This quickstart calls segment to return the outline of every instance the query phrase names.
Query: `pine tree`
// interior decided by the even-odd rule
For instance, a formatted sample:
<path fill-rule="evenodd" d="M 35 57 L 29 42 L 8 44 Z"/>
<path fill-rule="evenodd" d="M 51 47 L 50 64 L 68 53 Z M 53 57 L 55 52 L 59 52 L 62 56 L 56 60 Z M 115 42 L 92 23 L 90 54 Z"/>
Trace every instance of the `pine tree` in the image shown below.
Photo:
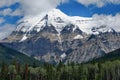
<path fill-rule="evenodd" d="M 26 63 L 24 71 L 24 80 L 28 80 L 28 71 L 29 73 L 28 69 L 28 65 Z"/>
<path fill-rule="evenodd" d="M 0 77 L 4 80 L 7 78 L 8 70 L 8 69 L 7 65 L 3 62 L 2 63 L 1 70 Z"/>
<path fill-rule="evenodd" d="M 21 76 L 19 75 L 18 74 L 15 78 L 15 80 L 22 80 Z"/>

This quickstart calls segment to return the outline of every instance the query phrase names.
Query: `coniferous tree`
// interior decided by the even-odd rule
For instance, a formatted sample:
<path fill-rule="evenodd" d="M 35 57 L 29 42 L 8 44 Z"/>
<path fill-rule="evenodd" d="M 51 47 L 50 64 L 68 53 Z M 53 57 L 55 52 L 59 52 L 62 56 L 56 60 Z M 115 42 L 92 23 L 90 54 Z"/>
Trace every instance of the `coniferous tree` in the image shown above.
<path fill-rule="evenodd" d="M 26 63 L 24 71 L 24 80 L 28 80 L 28 71 L 29 73 L 28 69 L 28 65 Z"/>
<path fill-rule="evenodd" d="M 22 80 L 21 76 L 19 75 L 18 74 L 15 78 L 15 80 Z"/>
<path fill-rule="evenodd" d="M 8 73 L 8 69 L 7 65 L 3 62 L 2 61 L 1 69 L 0 76 L 2 79 L 3 80 L 7 79 Z"/>

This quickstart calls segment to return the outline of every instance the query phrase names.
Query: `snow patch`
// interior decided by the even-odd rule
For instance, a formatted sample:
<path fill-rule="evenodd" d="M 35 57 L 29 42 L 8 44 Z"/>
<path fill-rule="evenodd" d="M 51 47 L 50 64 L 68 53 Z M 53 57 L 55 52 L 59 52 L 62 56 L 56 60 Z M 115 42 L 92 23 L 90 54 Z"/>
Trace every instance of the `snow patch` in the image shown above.
<path fill-rule="evenodd" d="M 82 39 L 84 37 L 80 35 L 78 35 L 73 38 L 75 39 Z"/>
<path fill-rule="evenodd" d="M 21 38 L 20 42 L 24 41 L 28 38 L 25 34 L 22 39 Z"/>
<path fill-rule="evenodd" d="M 59 57 L 64 58 L 67 56 L 65 53 L 64 53 Z"/>

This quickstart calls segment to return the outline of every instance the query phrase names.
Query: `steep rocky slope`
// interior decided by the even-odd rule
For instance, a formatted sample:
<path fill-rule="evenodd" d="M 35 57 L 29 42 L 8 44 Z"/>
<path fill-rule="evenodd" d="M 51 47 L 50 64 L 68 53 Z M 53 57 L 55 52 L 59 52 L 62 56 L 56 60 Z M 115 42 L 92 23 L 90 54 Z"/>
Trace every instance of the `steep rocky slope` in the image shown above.
<path fill-rule="evenodd" d="M 61 60 L 66 63 L 67 62 L 75 62 L 79 63 L 83 62 L 102 56 L 107 53 L 117 49 L 120 48 L 120 33 L 115 31 L 114 29 L 109 27 L 110 26 L 103 25 L 95 26 L 91 24 L 93 24 L 95 20 L 91 18 L 87 18 L 79 17 L 75 16 L 75 17 L 68 16 L 63 13 L 59 10 L 58 9 L 54 9 L 52 10 L 46 14 L 21 20 L 21 21 L 18 25 L 17 29 L 8 37 L 2 41 L 3 44 L 9 47 L 19 51 L 29 56 L 32 56 L 41 61 L 50 62 L 58 62 Z"/>

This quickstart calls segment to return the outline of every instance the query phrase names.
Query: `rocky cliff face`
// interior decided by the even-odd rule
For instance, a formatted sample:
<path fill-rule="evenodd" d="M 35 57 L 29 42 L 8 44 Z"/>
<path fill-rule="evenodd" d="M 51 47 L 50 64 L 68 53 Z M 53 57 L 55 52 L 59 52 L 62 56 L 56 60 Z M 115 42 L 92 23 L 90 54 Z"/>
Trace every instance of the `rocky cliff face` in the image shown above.
<path fill-rule="evenodd" d="M 83 29 L 87 29 L 87 25 L 89 25 L 89 23 L 94 21 L 93 19 L 89 18 L 74 17 L 70 17 L 61 12 L 61 11 L 54 9 L 46 15 L 40 18 L 39 17 L 30 19 L 22 21 L 18 26 L 16 30 L 8 37 L 5 39 L 4 39 L 2 43 L 7 46 L 17 50 L 29 56 L 32 56 L 37 59 L 41 61 L 49 62 L 51 63 L 58 62 L 61 60 L 66 63 L 69 62 L 74 62 L 79 63 L 87 61 L 104 55 L 111 51 L 115 50 L 119 48 L 120 48 L 120 34 L 113 29 L 114 28 L 109 28 L 106 26 L 101 25 L 96 27 L 91 26 L 87 31 Z"/>
<path fill-rule="evenodd" d="M 74 50 L 67 56 L 69 56 L 67 60 L 70 62 L 82 62 L 90 60 L 94 58 L 97 58 L 104 55 L 105 54 L 106 54 L 119 48 L 120 46 L 120 34 L 106 33 L 104 34 L 96 35 L 92 35 L 83 43 L 82 44 L 82 45 L 77 46 L 73 47 L 76 49 L 72 49 Z M 80 43 L 79 41 L 78 45 Z"/>

